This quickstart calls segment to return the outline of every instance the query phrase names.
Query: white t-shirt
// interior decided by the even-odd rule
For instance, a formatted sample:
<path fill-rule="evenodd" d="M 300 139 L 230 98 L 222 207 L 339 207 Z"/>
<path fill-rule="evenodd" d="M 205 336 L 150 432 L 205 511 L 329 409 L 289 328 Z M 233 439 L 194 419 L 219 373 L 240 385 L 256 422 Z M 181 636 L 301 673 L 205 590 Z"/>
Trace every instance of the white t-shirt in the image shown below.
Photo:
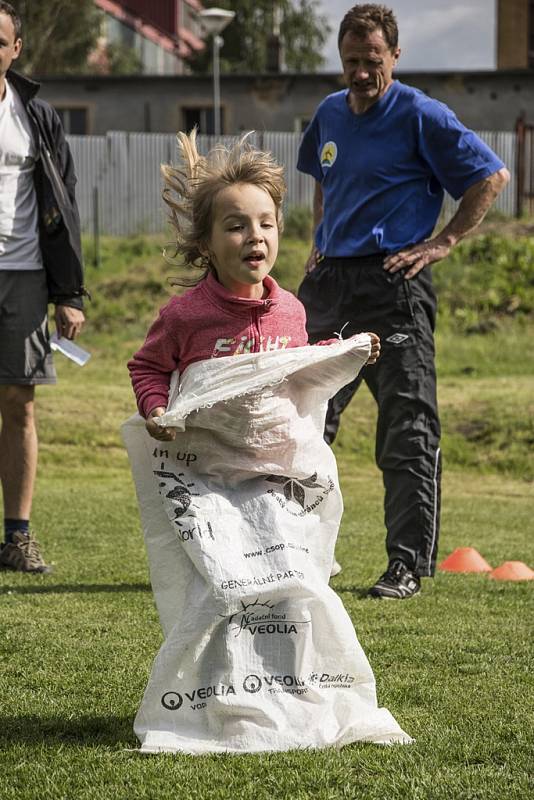
<path fill-rule="evenodd" d="M 43 267 L 38 235 L 38 219 L 37 200 L 33 180 L 37 151 L 27 113 L 18 95 L 6 80 L 6 94 L 0 102 L 0 270 L 35 270 Z"/>

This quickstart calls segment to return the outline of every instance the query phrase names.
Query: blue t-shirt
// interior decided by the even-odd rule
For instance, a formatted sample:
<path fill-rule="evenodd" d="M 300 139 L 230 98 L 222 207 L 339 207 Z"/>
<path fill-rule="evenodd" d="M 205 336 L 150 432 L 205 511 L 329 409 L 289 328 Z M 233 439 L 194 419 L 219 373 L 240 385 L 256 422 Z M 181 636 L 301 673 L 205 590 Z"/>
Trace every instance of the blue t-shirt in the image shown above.
<path fill-rule="evenodd" d="M 417 90 L 395 80 L 385 94 L 363 114 L 353 114 L 347 102 L 348 89 L 329 95 L 319 106 L 301 141 L 297 166 L 300 171 L 311 175 L 321 184 L 324 200 L 324 215 L 316 234 L 316 244 L 320 252 L 330 257 L 348 257 L 395 251 L 428 238 L 434 229 L 442 205 L 444 189 L 456 199 L 460 198 L 471 185 L 493 174 L 505 165 L 474 133 L 463 126 L 448 107 Z"/>

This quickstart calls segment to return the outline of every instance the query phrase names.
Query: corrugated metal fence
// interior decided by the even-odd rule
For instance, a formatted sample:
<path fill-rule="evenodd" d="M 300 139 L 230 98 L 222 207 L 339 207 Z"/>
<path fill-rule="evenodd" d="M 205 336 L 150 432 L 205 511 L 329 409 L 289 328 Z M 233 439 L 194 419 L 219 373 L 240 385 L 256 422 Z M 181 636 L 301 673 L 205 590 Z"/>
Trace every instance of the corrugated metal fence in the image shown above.
<path fill-rule="evenodd" d="M 166 223 L 161 194 L 160 163 L 176 161 L 176 137 L 172 134 L 156 134 L 111 132 L 104 136 L 68 136 L 78 176 L 77 194 L 83 231 L 94 231 L 96 223 L 100 233 L 120 236 L 141 233 L 155 233 L 164 230 Z M 284 167 L 288 186 L 287 206 L 311 206 L 313 193 L 313 179 L 295 170 L 300 134 L 281 132 L 252 133 L 251 141 L 262 149 L 269 150 Z M 479 134 L 502 159 L 512 174 L 512 179 L 497 201 L 496 208 L 506 214 L 513 215 L 516 210 L 515 164 L 516 134 L 509 132 L 492 132 L 480 131 Z M 216 142 L 215 136 L 199 136 L 199 149 L 204 153 Z M 456 204 L 448 195 L 444 207 L 445 218 L 453 214 Z M 228 144 L 234 137 L 222 137 Z"/>
<path fill-rule="evenodd" d="M 517 199 L 518 207 L 516 210 L 518 217 L 525 213 L 531 217 L 534 212 L 534 125 L 527 124 L 523 118 L 519 118 L 516 127 L 517 139 L 516 143 L 517 155 Z"/>

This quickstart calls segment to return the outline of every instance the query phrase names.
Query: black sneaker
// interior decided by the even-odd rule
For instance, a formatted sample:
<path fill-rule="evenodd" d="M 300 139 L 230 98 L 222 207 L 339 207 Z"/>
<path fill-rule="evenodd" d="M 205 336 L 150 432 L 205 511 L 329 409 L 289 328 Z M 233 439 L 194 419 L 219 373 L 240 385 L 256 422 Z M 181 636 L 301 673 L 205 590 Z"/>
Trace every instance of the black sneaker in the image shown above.
<path fill-rule="evenodd" d="M 420 591 L 421 586 L 419 577 L 412 572 L 403 561 L 399 559 L 391 561 L 386 571 L 368 591 L 368 596 L 383 599 L 406 599 L 411 597 Z"/>

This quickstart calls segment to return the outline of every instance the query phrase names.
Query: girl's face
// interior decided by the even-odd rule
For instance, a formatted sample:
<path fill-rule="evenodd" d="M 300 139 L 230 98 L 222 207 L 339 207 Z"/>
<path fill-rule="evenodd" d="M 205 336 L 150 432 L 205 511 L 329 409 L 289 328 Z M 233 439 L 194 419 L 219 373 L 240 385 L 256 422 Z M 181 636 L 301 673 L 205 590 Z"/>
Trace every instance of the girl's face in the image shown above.
<path fill-rule="evenodd" d="M 252 299 L 261 299 L 264 293 L 263 280 L 273 267 L 278 253 L 278 229 L 276 208 L 272 198 L 267 191 L 253 184 L 239 183 L 223 189 L 215 196 L 213 207 L 213 219 L 211 233 L 203 254 L 209 256 L 216 271 L 219 282 L 236 295 Z"/>

